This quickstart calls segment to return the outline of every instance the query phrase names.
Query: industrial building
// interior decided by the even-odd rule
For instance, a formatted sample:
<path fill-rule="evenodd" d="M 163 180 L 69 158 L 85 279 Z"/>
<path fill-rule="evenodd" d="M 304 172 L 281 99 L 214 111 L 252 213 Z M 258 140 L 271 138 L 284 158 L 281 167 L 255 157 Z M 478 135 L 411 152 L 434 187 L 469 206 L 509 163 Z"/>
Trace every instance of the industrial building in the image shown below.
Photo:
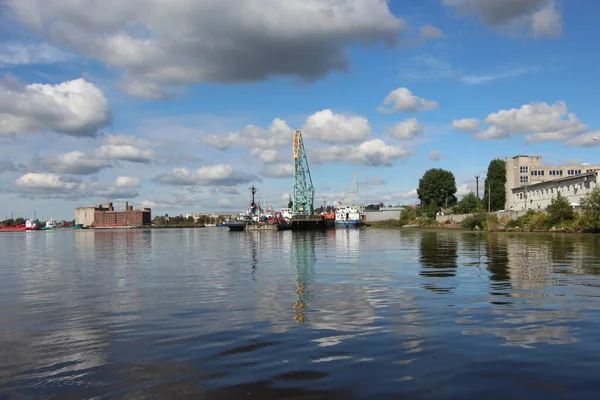
<path fill-rule="evenodd" d="M 403 211 L 405 210 L 404 207 L 382 207 L 378 210 L 367 210 L 364 212 L 365 216 L 365 221 L 368 223 L 391 220 L 399 220 Z"/>
<path fill-rule="evenodd" d="M 559 191 L 575 207 L 579 206 L 581 200 L 591 192 L 598 184 L 598 171 L 600 171 L 600 164 L 588 164 L 561 166 L 548 166 L 542 165 L 542 156 L 535 156 L 521 155 L 506 159 L 506 197 L 505 210 L 544 210 Z"/>
<path fill-rule="evenodd" d="M 147 208 L 136 210 L 126 202 L 124 211 L 115 211 L 112 201 L 111 203 L 105 203 L 95 207 L 81 207 L 75 209 L 75 224 L 81 224 L 85 227 L 103 228 L 118 227 L 130 227 L 147 225 L 151 225 L 151 209 Z"/>

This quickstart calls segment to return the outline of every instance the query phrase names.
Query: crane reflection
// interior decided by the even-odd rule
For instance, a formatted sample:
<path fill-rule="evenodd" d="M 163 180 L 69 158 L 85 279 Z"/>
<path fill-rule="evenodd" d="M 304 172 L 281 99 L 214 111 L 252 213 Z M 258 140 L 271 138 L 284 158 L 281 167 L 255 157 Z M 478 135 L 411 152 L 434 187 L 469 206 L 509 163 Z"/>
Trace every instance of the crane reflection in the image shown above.
<path fill-rule="evenodd" d="M 296 292 L 297 300 L 293 306 L 294 314 L 294 319 L 298 324 L 303 324 L 309 320 L 305 312 L 308 308 L 308 303 L 312 300 L 314 296 L 310 287 L 314 279 L 315 271 L 314 267 L 316 262 L 315 249 L 314 250 L 315 240 L 314 233 L 310 232 L 298 232 L 294 234 L 294 242 L 292 250 L 292 264 L 296 271 Z"/>

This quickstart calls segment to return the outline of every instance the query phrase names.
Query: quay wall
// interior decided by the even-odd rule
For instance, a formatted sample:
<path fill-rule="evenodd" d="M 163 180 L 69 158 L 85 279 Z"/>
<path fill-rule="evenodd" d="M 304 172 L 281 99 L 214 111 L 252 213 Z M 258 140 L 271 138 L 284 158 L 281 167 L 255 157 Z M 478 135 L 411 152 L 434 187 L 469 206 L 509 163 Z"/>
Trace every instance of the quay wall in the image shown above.
<path fill-rule="evenodd" d="M 472 213 L 470 214 L 462 214 L 440 215 L 436 216 L 436 221 L 439 223 L 444 223 L 448 222 L 453 223 L 458 223 L 462 222 L 466 218 L 476 214 Z M 515 219 L 525 214 L 529 210 L 509 210 L 507 211 L 498 211 L 490 213 L 492 214 L 496 214 L 499 219 L 507 217 L 511 219 Z"/>

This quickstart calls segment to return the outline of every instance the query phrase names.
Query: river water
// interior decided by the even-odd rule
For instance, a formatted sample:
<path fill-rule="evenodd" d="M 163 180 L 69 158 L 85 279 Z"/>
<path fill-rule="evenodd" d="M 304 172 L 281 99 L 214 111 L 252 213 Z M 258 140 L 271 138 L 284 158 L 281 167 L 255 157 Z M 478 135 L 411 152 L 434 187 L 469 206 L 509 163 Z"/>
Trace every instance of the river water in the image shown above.
<path fill-rule="evenodd" d="M 231 232 L 221 228 L 194 229 L 75 231 L 0 233 L 0 399 L 321 399 L 596 399 L 600 355 L 600 235 L 482 233 L 443 231 L 352 229 L 315 233 L 269 232 Z"/>

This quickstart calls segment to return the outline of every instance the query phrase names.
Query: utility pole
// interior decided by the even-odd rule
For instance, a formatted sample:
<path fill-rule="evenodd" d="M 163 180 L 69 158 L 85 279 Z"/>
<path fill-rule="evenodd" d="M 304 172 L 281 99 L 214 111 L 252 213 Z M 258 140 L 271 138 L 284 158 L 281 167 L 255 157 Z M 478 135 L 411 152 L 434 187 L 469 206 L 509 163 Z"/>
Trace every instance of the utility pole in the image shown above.
<path fill-rule="evenodd" d="M 489 182 L 488 183 L 488 213 L 492 212 L 491 211 L 491 186 Z"/>
<path fill-rule="evenodd" d="M 479 175 L 475 175 L 476 181 L 476 193 L 478 200 L 479 198 Z"/>

